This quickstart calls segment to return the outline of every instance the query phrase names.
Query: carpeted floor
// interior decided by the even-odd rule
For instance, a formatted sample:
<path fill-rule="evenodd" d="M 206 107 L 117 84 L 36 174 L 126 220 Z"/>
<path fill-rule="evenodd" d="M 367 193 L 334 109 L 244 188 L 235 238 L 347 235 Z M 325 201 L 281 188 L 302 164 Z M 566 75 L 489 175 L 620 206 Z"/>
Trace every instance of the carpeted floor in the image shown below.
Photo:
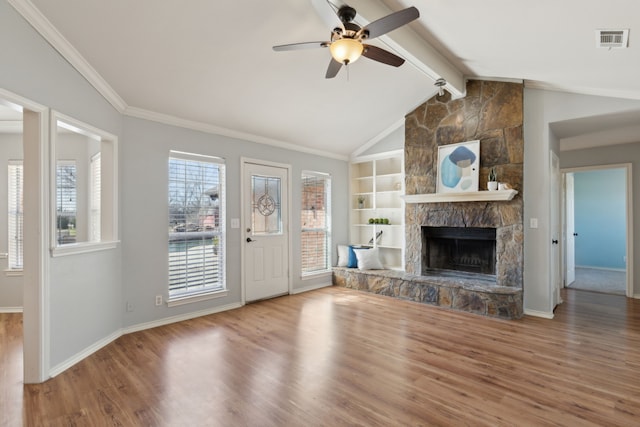
<path fill-rule="evenodd" d="M 567 287 L 571 289 L 577 289 L 598 292 L 621 295 L 626 295 L 626 272 L 622 271 L 615 271 L 581 267 L 576 267 L 576 281 Z"/>

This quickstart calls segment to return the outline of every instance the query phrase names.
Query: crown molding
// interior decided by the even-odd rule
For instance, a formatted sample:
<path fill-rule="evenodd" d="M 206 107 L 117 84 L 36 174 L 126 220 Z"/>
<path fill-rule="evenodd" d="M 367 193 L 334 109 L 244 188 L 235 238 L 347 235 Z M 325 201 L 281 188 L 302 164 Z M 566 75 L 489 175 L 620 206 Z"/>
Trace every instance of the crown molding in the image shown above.
<path fill-rule="evenodd" d="M 403 117 L 397 121 L 377 135 L 355 150 L 351 153 L 350 158 L 352 160 L 376 144 L 396 130 L 405 124 L 405 117 Z"/>
<path fill-rule="evenodd" d="M 531 89 L 535 89 L 576 94 L 624 99 L 640 100 L 640 91 L 614 90 L 581 87 L 560 85 L 532 80 L 524 80 L 525 88 Z"/>
<path fill-rule="evenodd" d="M 173 116 L 155 112 L 135 107 L 127 107 L 123 113 L 128 116 L 197 131 L 239 139 L 272 146 L 289 150 L 311 154 L 323 157 L 346 161 L 350 160 L 348 156 L 331 153 L 311 148 L 300 146 L 290 142 L 286 142 L 234 130 L 200 122 L 183 119 Z"/>
<path fill-rule="evenodd" d="M 28 0 L 7 0 L 10 5 L 53 47 L 117 110 L 122 113 L 127 108 L 127 104 L 116 92 L 70 43 L 66 39 L 40 11 Z"/>

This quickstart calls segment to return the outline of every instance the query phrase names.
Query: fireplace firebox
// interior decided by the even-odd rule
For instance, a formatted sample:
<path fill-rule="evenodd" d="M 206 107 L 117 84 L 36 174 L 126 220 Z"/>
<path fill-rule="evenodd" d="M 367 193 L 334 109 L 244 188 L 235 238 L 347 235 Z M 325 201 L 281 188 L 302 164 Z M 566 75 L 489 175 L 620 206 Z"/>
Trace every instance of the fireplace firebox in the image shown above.
<path fill-rule="evenodd" d="M 456 272 L 474 273 L 492 275 L 496 274 L 496 228 L 450 227 L 424 227 L 422 228 L 423 250 L 423 272 L 444 270 Z"/>

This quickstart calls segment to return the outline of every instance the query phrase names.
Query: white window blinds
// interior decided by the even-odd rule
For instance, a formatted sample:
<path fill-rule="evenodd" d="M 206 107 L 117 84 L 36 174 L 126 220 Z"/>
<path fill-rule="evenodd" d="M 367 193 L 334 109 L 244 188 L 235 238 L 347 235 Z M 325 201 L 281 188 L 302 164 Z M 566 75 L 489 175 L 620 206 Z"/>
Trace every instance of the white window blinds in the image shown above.
<path fill-rule="evenodd" d="M 21 160 L 10 160 L 8 166 L 8 269 L 23 269 L 23 165 Z"/>
<path fill-rule="evenodd" d="M 225 288 L 224 273 L 224 249 L 225 235 L 224 214 L 225 166 L 222 159 L 212 157 L 192 155 L 184 153 L 172 152 L 169 161 L 168 203 L 169 209 L 168 221 L 169 257 L 168 273 L 169 277 L 169 299 L 221 290 Z"/>
<path fill-rule="evenodd" d="M 302 172 L 302 203 L 301 218 L 302 230 L 301 237 L 302 261 L 302 274 L 306 275 L 330 270 L 330 239 L 331 227 L 330 214 L 331 210 L 330 201 L 330 194 L 331 180 L 329 175 L 313 172 Z"/>
<path fill-rule="evenodd" d="M 76 237 L 77 194 L 77 178 L 76 161 L 57 161 L 56 176 L 56 208 L 57 212 L 56 231 L 58 244 L 76 243 Z"/>
<path fill-rule="evenodd" d="M 91 157 L 90 166 L 90 170 L 89 213 L 89 241 L 98 242 L 101 238 L 101 154 L 98 153 Z"/>

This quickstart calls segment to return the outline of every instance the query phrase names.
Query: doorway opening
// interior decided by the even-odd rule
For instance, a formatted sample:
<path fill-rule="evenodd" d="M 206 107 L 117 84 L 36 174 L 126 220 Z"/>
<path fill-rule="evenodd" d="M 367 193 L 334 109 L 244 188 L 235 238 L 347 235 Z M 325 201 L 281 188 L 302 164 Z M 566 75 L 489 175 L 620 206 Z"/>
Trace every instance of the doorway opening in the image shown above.
<path fill-rule="evenodd" d="M 563 285 L 570 289 L 577 289 L 603 293 L 633 296 L 633 276 L 631 224 L 632 215 L 631 194 L 631 164 L 618 164 L 567 169 L 563 170 L 564 197 L 563 210 L 563 262 Z"/>

